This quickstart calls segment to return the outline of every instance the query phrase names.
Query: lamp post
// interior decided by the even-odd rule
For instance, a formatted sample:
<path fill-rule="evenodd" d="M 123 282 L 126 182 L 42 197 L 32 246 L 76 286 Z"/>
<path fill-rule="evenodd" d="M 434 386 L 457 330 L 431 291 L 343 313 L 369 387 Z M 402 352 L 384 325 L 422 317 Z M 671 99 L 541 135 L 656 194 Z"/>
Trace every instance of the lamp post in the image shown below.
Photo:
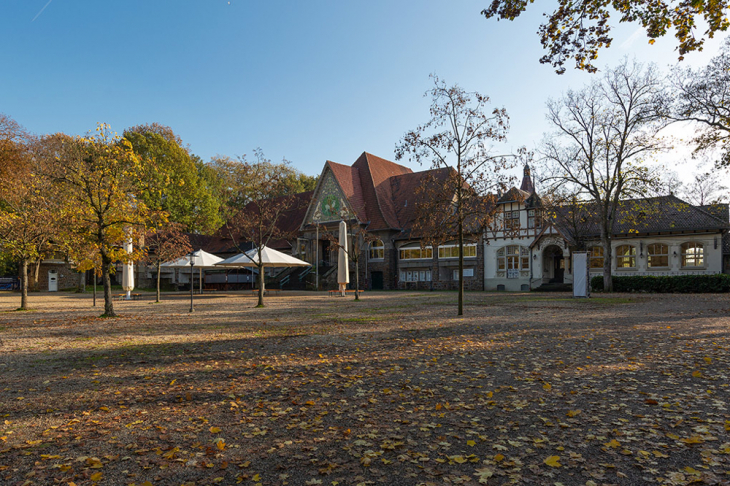
<path fill-rule="evenodd" d="M 194 286 L 194 254 L 191 250 L 190 257 L 190 308 L 189 312 L 191 313 L 194 312 L 193 302 Z"/>
<path fill-rule="evenodd" d="M 315 274 L 316 280 L 315 291 L 319 291 L 319 238 L 318 234 L 319 224 L 319 220 L 315 218 L 316 228 L 315 251 Z"/>

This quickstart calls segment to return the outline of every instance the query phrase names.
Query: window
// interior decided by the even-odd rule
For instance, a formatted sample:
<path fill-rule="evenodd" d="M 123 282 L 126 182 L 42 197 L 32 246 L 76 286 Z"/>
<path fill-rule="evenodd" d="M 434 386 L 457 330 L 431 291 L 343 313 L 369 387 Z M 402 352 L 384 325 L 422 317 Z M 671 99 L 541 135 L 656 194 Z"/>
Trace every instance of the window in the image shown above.
<path fill-rule="evenodd" d="M 681 245 L 681 267 L 700 267 L 704 266 L 704 258 L 703 245 L 700 243 L 692 242 L 688 242 Z"/>
<path fill-rule="evenodd" d="M 410 271 L 401 270 L 400 275 L 400 280 L 406 282 L 420 282 L 418 281 L 427 282 L 431 282 L 431 270 L 408 270 Z"/>
<path fill-rule="evenodd" d="M 472 268 L 465 268 L 464 267 L 463 272 L 465 278 L 472 277 L 474 276 L 474 269 Z M 453 280 L 459 280 L 458 269 L 454 269 L 456 270 L 453 270 Z"/>
<path fill-rule="evenodd" d="M 534 209 L 530 209 L 528 212 L 528 229 L 542 229 L 542 211 Z"/>
<path fill-rule="evenodd" d="M 657 243 L 648 245 L 647 250 L 647 254 L 648 260 L 647 264 L 649 268 L 662 267 L 669 267 L 669 258 L 668 245 Z"/>
<path fill-rule="evenodd" d="M 616 260 L 617 268 L 636 268 L 636 251 L 635 247 L 628 245 L 621 245 L 616 248 Z"/>
<path fill-rule="evenodd" d="M 520 211 L 518 210 L 516 211 L 505 211 L 504 213 L 505 229 L 508 230 L 520 229 Z"/>
<path fill-rule="evenodd" d="M 458 258 L 459 254 L 459 249 L 458 244 L 454 245 L 449 245 L 439 246 L 438 251 L 438 256 L 440 259 L 451 258 Z M 477 245 L 469 243 L 470 244 L 464 243 L 464 257 L 467 258 L 472 257 L 476 257 L 477 249 Z"/>
<path fill-rule="evenodd" d="M 369 257 L 371 260 L 380 259 L 384 259 L 384 245 L 383 241 L 378 239 L 370 243 Z"/>
<path fill-rule="evenodd" d="M 433 255 L 432 247 L 427 247 L 422 249 L 420 246 L 413 246 L 415 247 L 401 248 L 400 251 L 400 260 L 423 259 L 431 259 Z"/>
<path fill-rule="evenodd" d="M 602 246 L 594 246 L 589 249 L 589 269 L 602 269 L 604 265 L 604 250 Z"/>
<path fill-rule="evenodd" d="M 497 252 L 497 266 L 499 271 L 506 271 L 508 278 L 518 278 L 520 270 L 528 270 L 530 265 L 529 250 L 528 248 L 515 245 L 500 248 Z"/>

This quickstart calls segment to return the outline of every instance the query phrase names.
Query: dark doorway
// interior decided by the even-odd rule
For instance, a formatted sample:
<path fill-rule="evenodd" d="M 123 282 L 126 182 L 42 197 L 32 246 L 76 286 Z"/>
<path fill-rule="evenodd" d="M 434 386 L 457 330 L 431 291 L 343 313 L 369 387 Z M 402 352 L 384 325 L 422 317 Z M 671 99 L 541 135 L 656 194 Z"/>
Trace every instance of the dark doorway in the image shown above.
<path fill-rule="evenodd" d="M 553 257 L 554 271 L 554 277 L 551 281 L 551 283 L 564 283 L 564 263 L 565 261 L 562 255 Z"/>
<path fill-rule="evenodd" d="M 330 250 L 330 241 L 325 240 L 321 242 L 322 246 L 320 257 L 322 261 L 322 266 L 328 267 L 332 265 L 330 255 L 331 251 Z"/>
<path fill-rule="evenodd" d="M 372 282 L 371 286 L 372 290 L 383 290 L 384 286 L 383 277 L 383 271 L 375 271 L 371 273 L 371 282 Z"/>

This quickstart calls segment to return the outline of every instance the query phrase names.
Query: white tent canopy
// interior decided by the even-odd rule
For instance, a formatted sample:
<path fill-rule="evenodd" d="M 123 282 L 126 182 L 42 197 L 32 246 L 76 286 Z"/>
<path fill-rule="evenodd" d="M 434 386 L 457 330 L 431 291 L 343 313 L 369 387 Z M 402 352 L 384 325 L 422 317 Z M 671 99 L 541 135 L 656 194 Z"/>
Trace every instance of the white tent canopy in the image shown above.
<path fill-rule="evenodd" d="M 216 263 L 223 261 L 223 259 L 206 252 L 201 249 L 194 252 L 192 257 L 195 268 L 204 269 L 214 269 Z M 191 259 L 190 254 L 188 254 L 173 261 L 164 263 L 160 266 L 167 268 L 189 268 Z"/>
<path fill-rule="evenodd" d="M 203 270 L 210 269 L 217 269 L 215 264 L 222 261 L 223 259 L 204 251 L 201 249 L 193 252 L 192 257 L 193 267 L 199 270 L 199 290 L 201 294 L 203 290 Z M 191 255 L 188 254 L 173 261 L 161 264 L 161 267 L 166 268 L 171 268 L 190 269 Z M 194 285 L 191 278 L 191 286 Z"/>
<path fill-rule="evenodd" d="M 260 260 L 263 267 L 281 267 L 304 266 L 311 266 L 311 264 L 291 256 L 265 246 L 263 246 L 260 256 L 256 248 L 221 261 L 216 264 L 216 267 L 257 267 Z"/>

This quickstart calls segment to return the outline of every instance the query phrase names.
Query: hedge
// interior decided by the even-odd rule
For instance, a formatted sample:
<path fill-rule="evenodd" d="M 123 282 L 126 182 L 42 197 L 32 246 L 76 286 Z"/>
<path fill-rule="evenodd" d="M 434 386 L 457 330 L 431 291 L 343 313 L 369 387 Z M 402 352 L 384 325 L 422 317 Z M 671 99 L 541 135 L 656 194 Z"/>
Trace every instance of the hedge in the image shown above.
<path fill-rule="evenodd" d="M 730 292 L 730 275 L 724 274 L 716 274 L 712 275 L 692 275 L 670 276 L 613 276 L 613 291 L 622 292 L 680 293 L 715 293 Z M 591 286 L 594 291 L 603 291 L 603 275 L 591 277 Z"/>

